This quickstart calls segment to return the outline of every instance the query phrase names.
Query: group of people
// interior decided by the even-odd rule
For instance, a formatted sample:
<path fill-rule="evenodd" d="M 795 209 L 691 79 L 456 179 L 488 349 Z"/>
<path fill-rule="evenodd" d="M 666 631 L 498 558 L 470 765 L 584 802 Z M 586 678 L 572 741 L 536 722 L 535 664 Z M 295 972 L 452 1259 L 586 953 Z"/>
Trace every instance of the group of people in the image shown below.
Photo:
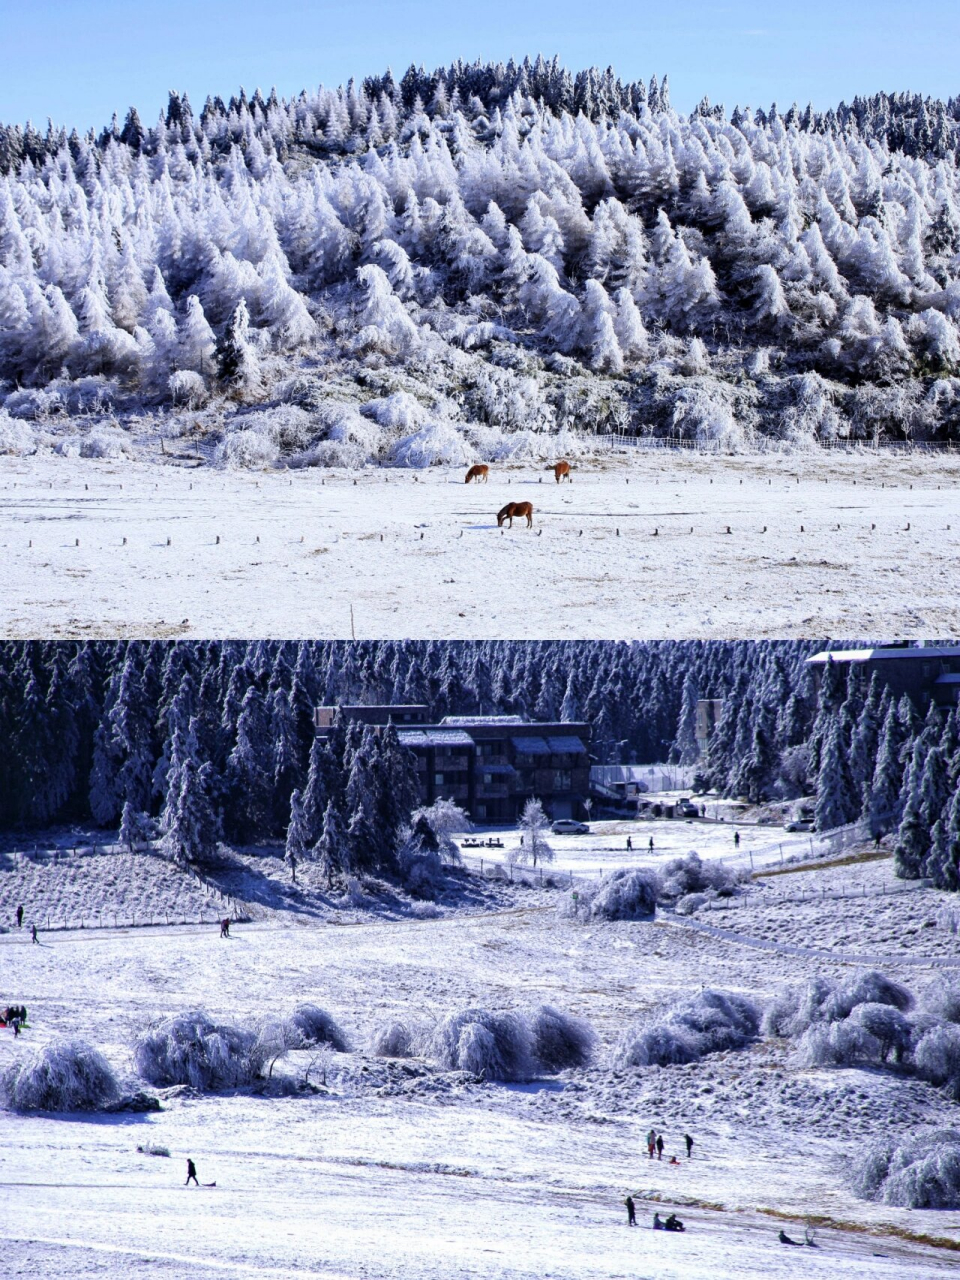
<path fill-rule="evenodd" d="M 655 1152 L 658 1160 L 662 1160 L 665 1145 L 662 1133 L 658 1134 L 652 1127 L 646 1134 L 646 1142 L 649 1158 L 653 1159 Z M 688 1134 L 684 1134 L 687 1158 L 691 1158 L 694 1139 Z M 680 1164 L 675 1154 L 667 1162 L 673 1164 Z"/>
<path fill-rule="evenodd" d="M 660 1217 L 659 1212 L 654 1212 L 653 1225 L 653 1230 L 682 1231 L 686 1230 L 683 1223 L 673 1212 L 663 1221 Z M 628 1194 L 624 1202 L 627 1208 L 628 1216 L 628 1226 L 636 1226 L 636 1207 L 632 1197 Z"/>
<path fill-rule="evenodd" d="M 27 1011 L 26 1006 L 20 1005 L 11 1005 L 2 1010 L 2 1020 L 5 1025 L 12 1026 L 15 1037 L 19 1036 L 21 1028 L 27 1021 Z"/>

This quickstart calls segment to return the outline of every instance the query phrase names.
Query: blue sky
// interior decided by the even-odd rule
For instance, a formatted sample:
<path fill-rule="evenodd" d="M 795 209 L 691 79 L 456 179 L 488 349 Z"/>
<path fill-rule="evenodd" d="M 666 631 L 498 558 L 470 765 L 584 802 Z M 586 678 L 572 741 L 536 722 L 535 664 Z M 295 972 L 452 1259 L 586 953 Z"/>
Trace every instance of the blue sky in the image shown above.
<path fill-rule="evenodd" d="M 943 98 L 960 92 L 960 0 L 797 0 L 793 3 L 690 0 L 445 0 L 354 0 L 335 4 L 317 0 L 0 0 L 3 64 L 0 74 L 0 121 L 32 120 L 42 128 L 48 116 L 69 127 L 101 126 L 134 103 L 146 123 L 154 121 L 171 87 L 187 91 L 198 108 L 208 93 L 226 97 L 240 86 L 290 94 L 321 83 L 332 85 L 392 66 L 397 76 L 412 61 L 432 67 L 459 57 L 493 59 L 557 53 L 569 67 L 612 64 L 625 80 L 669 72 L 674 106 L 688 111 L 706 92 L 714 103 L 787 106 L 794 100 L 822 107 L 878 89 L 912 89 Z"/>

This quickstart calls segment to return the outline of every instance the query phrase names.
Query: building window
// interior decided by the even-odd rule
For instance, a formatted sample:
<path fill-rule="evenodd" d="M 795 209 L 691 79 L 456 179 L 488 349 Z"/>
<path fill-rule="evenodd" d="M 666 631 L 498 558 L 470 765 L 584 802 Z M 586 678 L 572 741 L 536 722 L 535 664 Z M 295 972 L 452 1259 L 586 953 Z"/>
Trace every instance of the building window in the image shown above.
<path fill-rule="evenodd" d="M 492 785 L 493 781 L 493 773 L 483 773 L 483 781 L 485 785 Z"/>
<path fill-rule="evenodd" d="M 476 807 L 476 816 L 479 818 L 485 818 L 487 815 L 487 809 L 486 805 L 482 804 L 478 804 Z"/>
<path fill-rule="evenodd" d="M 444 775 L 441 771 L 434 774 L 434 782 L 436 786 L 442 786 L 444 783 Z"/>

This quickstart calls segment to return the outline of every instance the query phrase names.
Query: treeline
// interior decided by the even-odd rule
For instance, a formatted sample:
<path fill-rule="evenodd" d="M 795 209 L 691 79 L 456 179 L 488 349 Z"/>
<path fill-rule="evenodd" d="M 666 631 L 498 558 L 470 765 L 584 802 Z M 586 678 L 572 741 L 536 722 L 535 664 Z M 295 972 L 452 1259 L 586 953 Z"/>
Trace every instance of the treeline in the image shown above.
<path fill-rule="evenodd" d="M 179 773 L 187 759 L 212 810 L 220 810 L 227 837 L 248 842 L 287 831 L 292 791 L 300 790 L 309 810 L 310 839 L 316 840 L 330 794 L 359 794 L 360 784 L 349 780 L 369 752 L 352 729 L 331 739 L 332 758 L 319 758 L 312 717 L 315 706 L 342 703 L 425 703 L 436 720 L 448 714 L 519 714 L 539 720 L 589 721 L 597 760 L 660 762 L 670 755 L 688 762 L 694 758 L 696 698 L 735 693 L 740 703 L 738 736 L 746 735 L 753 710 L 802 686 L 784 742 L 802 733 L 814 710 L 802 662 L 813 646 L 805 643 L 694 642 L 624 643 L 582 642 L 82 642 L 31 641 L 0 644 L 0 823 L 34 828 L 58 821 L 91 821 L 108 828 L 120 824 L 125 810 L 167 822 L 178 799 Z M 365 773 L 401 772 L 392 738 L 389 761 L 371 758 Z M 338 816 L 348 826 L 357 805 L 345 799 Z"/>
<path fill-rule="evenodd" d="M 136 425 L 146 409 L 175 422 L 168 429 L 221 432 L 223 461 L 245 463 L 461 462 L 464 453 L 501 457 L 564 428 L 650 432 L 745 448 L 762 435 L 800 445 L 837 437 L 947 439 L 960 433 L 960 283 L 960 189 L 955 162 L 958 104 L 881 94 L 822 116 L 796 110 L 723 113 L 704 104 L 688 118 L 673 112 L 664 83 L 623 85 L 611 71 L 569 74 L 557 62 L 408 71 L 281 102 L 276 96 L 211 100 L 196 117 L 187 99 L 173 94 L 164 118 L 148 130 L 132 113 L 97 139 L 1 130 L 7 172 L 0 181 L 0 449 L 79 448 L 54 434 L 58 419 Z M 54 430 L 50 439 L 25 424 L 35 420 Z"/>

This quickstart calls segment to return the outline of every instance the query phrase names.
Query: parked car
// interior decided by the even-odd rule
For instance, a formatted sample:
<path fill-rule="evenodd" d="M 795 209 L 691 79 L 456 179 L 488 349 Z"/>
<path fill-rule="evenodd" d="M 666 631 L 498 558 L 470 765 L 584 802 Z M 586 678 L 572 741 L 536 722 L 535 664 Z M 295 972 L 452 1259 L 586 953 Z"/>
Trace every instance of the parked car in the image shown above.
<path fill-rule="evenodd" d="M 682 798 L 677 801 L 676 808 L 677 815 L 682 818 L 691 818 L 699 816 L 699 807 L 688 798 Z"/>
<path fill-rule="evenodd" d="M 591 828 L 585 823 L 571 819 L 558 819 L 552 823 L 551 830 L 554 834 L 589 834 Z"/>
<path fill-rule="evenodd" d="M 787 823 L 784 829 L 787 833 L 798 833 L 810 831 L 812 824 L 808 821 L 792 821 Z"/>

